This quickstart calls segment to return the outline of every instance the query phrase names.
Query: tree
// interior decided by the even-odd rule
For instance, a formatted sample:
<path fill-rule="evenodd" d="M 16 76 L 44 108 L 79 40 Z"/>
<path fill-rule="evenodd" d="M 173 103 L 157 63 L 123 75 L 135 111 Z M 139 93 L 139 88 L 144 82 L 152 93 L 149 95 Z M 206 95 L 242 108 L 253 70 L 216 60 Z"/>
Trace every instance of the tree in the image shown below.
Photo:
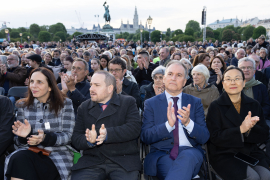
<path fill-rule="evenodd" d="M 134 35 L 133 33 L 132 33 L 128 35 L 127 40 L 129 41 L 133 39 Z"/>
<path fill-rule="evenodd" d="M 61 37 L 59 38 L 63 41 L 66 41 L 66 33 L 65 33 L 61 31 L 54 34 L 56 35 L 53 36 Z"/>
<path fill-rule="evenodd" d="M 48 25 L 44 25 L 40 26 L 40 31 L 48 31 L 49 27 Z"/>
<path fill-rule="evenodd" d="M 53 41 L 58 42 L 56 41 L 60 41 L 61 38 L 58 36 L 54 36 L 52 40 Z"/>
<path fill-rule="evenodd" d="M 23 33 L 29 31 L 24 27 L 20 27 L 16 29 L 19 31 L 17 32 Z"/>
<path fill-rule="evenodd" d="M 235 32 L 235 28 L 234 25 L 230 25 L 225 27 L 224 26 L 223 31 L 229 29 Z"/>
<path fill-rule="evenodd" d="M 241 38 L 240 34 L 236 33 L 233 34 L 233 39 L 237 40 L 241 40 Z"/>
<path fill-rule="evenodd" d="M 215 37 L 214 32 L 210 30 L 206 30 L 206 37 L 216 38 Z"/>
<path fill-rule="evenodd" d="M 193 36 L 194 32 L 193 28 L 186 28 L 185 33 L 185 35 Z"/>
<path fill-rule="evenodd" d="M 246 27 L 243 32 L 243 36 L 248 39 L 249 38 L 251 38 L 253 34 L 253 32 L 255 28 L 255 27 L 249 25 L 249 26 Z"/>
<path fill-rule="evenodd" d="M 180 29 L 178 29 L 174 31 L 174 34 L 179 35 L 179 34 L 183 34 L 183 31 Z"/>
<path fill-rule="evenodd" d="M 124 32 L 122 35 L 123 39 L 127 39 L 129 35 L 129 33 L 128 32 Z"/>
<path fill-rule="evenodd" d="M 171 29 L 169 28 L 167 28 L 166 35 L 167 37 L 171 37 Z"/>
<path fill-rule="evenodd" d="M 65 33 L 67 33 L 65 26 L 61 23 L 56 23 L 58 24 L 54 24 L 49 27 L 49 32 L 55 34 L 57 32 L 61 31 Z"/>
<path fill-rule="evenodd" d="M 215 39 L 219 39 L 220 33 L 220 31 L 216 30 L 213 31 Z"/>
<path fill-rule="evenodd" d="M 75 32 L 71 35 L 73 39 L 74 35 L 75 37 L 79 35 L 80 35 L 84 34 L 80 32 Z"/>
<path fill-rule="evenodd" d="M 252 37 L 254 38 L 252 39 L 256 39 L 262 35 L 266 35 L 266 28 L 262 26 L 258 26 L 258 27 L 254 29 Z"/>
<path fill-rule="evenodd" d="M 22 34 L 22 38 L 25 40 L 29 40 L 27 38 L 27 36 L 31 37 L 31 34 L 27 32 L 25 32 Z"/>
<path fill-rule="evenodd" d="M 149 41 L 149 32 L 147 31 L 143 31 L 142 33 L 142 37 L 143 41 Z"/>
<path fill-rule="evenodd" d="M 180 34 L 178 35 L 173 37 L 171 40 L 174 42 L 178 41 L 180 38 L 181 37 L 186 36 L 184 34 Z"/>
<path fill-rule="evenodd" d="M 213 31 L 213 29 L 209 27 L 206 27 L 206 30 Z"/>
<path fill-rule="evenodd" d="M 10 33 L 10 37 L 15 38 L 20 38 L 19 32 L 14 30 Z"/>
<path fill-rule="evenodd" d="M 4 35 L 1 31 L 0 33 L 0 38 L 5 38 L 5 33 Z"/>
<path fill-rule="evenodd" d="M 200 32 L 194 32 L 193 36 L 195 37 L 193 38 L 197 38 L 196 39 L 201 37 L 202 33 Z"/>
<path fill-rule="evenodd" d="M 155 43 L 157 42 L 161 42 L 160 41 L 161 34 L 160 33 L 161 31 L 156 30 L 152 32 L 151 35 L 151 41 Z"/>
<path fill-rule="evenodd" d="M 185 41 L 187 42 L 188 41 L 194 42 L 195 41 L 194 37 L 188 35 L 184 35 L 180 37 L 178 41 L 182 41 L 180 42 Z"/>
<path fill-rule="evenodd" d="M 51 37 L 50 33 L 47 31 L 40 31 L 38 37 L 39 41 L 43 42 L 47 42 L 50 41 Z"/>
<path fill-rule="evenodd" d="M 190 20 L 186 25 L 186 29 L 191 28 L 192 28 L 194 32 L 197 32 L 201 30 L 200 27 L 200 26 L 199 22 L 192 20 Z"/>
<path fill-rule="evenodd" d="M 242 28 L 238 29 L 237 33 L 240 34 L 242 34 L 246 27 L 240 27 Z"/>
<path fill-rule="evenodd" d="M 36 37 L 37 37 L 40 31 L 40 29 L 39 25 L 35 24 L 31 24 L 29 30 L 30 28 L 30 34 Z"/>
<path fill-rule="evenodd" d="M 223 31 L 222 36 L 222 40 L 225 41 L 231 41 L 233 38 L 233 31 L 231 29 L 227 29 Z"/>

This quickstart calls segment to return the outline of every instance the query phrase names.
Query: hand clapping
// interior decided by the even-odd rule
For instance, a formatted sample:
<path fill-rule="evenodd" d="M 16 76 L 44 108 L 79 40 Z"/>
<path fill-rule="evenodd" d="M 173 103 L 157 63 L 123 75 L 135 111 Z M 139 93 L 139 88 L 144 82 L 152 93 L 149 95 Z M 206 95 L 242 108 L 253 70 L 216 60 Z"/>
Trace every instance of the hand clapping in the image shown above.
<path fill-rule="evenodd" d="M 25 123 L 23 123 L 18 120 L 16 122 L 15 121 L 13 126 L 12 124 L 12 130 L 13 128 L 12 132 L 16 135 L 24 138 L 28 136 L 31 131 L 31 126 L 27 120 L 25 118 L 24 122 Z"/>
<path fill-rule="evenodd" d="M 97 138 L 97 133 L 95 129 L 95 125 L 93 123 L 92 128 L 91 130 L 87 129 L 86 132 L 85 136 L 86 136 L 87 141 L 93 144 L 97 142 L 97 145 L 101 145 L 105 140 L 107 135 L 107 131 L 104 124 L 103 123 L 99 131 L 100 134 Z"/>
<path fill-rule="evenodd" d="M 240 129 L 241 133 L 245 133 L 255 126 L 258 121 L 259 121 L 259 117 L 257 116 L 251 117 L 251 111 L 249 111 L 248 114 L 245 119 L 242 123 L 240 127 Z"/>
<path fill-rule="evenodd" d="M 41 143 L 44 139 L 45 138 L 44 131 L 42 130 L 38 130 L 39 134 L 37 135 L 31 135 L 31 137 L 29 137 L 27 143 L 30 145 L 37 145 Z"/>

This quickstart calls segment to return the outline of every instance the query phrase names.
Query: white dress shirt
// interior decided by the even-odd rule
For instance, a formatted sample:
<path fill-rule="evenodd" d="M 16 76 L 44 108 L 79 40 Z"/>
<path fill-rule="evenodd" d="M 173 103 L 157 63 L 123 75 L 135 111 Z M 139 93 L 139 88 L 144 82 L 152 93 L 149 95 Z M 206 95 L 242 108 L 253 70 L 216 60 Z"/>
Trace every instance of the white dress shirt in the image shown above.
<path fill-rule="evenodd" d="M 190 143 L 185 134 L 183 128 L 185 128 L 189 134 L 191 133 L 194 127 L 194 122 L 190 119 L 189 125 L 185 126 L 181 123 L 181 120 L 176 117 L 179 123 L 178 127 L 179 131 L 179 146 L 186 146 L 193 147 Z M 174 104 L 172 97 L 179 97 L 178 101 L 177 102 L 178 110 L 182 108 L 182 93 L 181 93 L 176 96 L 174 96 L 170 95 L 165 89 L 165 93 L 168 104 L 170 103 L 168 102 L 172 102 L 172 108 Z M 169 133 L 175 129 L 175 125 L 172 127 L 170 126 L 168 120 L 165 124 L 167 129 Z"/>

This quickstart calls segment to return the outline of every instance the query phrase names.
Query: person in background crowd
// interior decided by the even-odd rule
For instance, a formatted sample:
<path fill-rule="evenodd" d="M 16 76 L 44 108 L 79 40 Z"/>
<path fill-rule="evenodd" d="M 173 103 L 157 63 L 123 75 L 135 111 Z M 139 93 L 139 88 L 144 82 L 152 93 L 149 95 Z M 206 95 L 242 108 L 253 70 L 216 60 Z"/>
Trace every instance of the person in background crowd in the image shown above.
<path fill-rule="evenodd" d="M 251 53 L 253 46 L 250 45 L 246 47 L 246 55 L 248 56 L 252 54 L 252 51 Z"/>
<path fill-rule="evenodd" d="M 208 82 L 210 75 L 208 70 L 204 65 L 200 64 L 193 68 L 191 73 L 192 75 L 193 83 L 192 83 L 189 85 L 184 87 L 183 92 L 184 93 L 189 94 L 196 97 L 200 98 L 203 106 L 205 116 L 206 116 L 208 112 L 208 108 L 212 102 L 218 98 L 219 96 L 219 92 L 216 86 L 212 84 L 208 83 Z"/>
<path fill-rule="evenodd" d="M 15 143 L 18 147 L 18 149 L 7 157 L 5 163 L 5 176 L 12 180 L 25 179 L 39 179 L 43 180 L 54 179 L 68 179 L 70 175 L 70 171 L 73 164 L 71 154 L 68 147 L 67 147 L 70 143 L 75 123 L 74 111 L 73 109 L 71 100 L 63 96 L 57 86 L 53 73 L 45 68 L 40 68 L 33 70 L 30 76 L 30 84 L 28 88 L 28 94 L 26 98 L 19 101 L 16 105 L 18 109 L 18 113 L 17 120 L 12 127 L 15 138 Z M 30 146 L 35 146 L 38 148 L 45 149 L 51 152 L 49 156 L 29 150 L 27 150 Z M 40 114 L 44 114 L 44 120 L 40 118 Z"/>
<path fill-rule="evenodd" d="M 257 65 L 257 70 L 261 70 L 266 68 L 270 66 L 270 62 L 267 57 L 268 53 L 268 50 L 267 49 L 262 47 L 259 51 L 260 57 L 260 62 L 258 67 Z"/>
<path fill-rule="evenodd" d="M 62 52 L 58 50 L 54 50 L 52 56 L 53 56 L 52 61 L 53 62 L 55 66 L 59 66 L 61 63 L 60 57 L 61 53 Z"/>
<path fill-rule="evenodd" d="M 8 148 L 9 148 L 13 141 L 14 136 L 13 135 L 12 130 L 12 126 L 14 122 L 13 111 L 13 105 L 11 101 L 7 97 L 0 95 L 0 138 L 1 136 L 0 143 L 0 180 L 3 180 L 4 176 L 4 168 L 5 154 Z"/>
<path fill-rule="evenodd" d="M 72 57 L 71 56 L 67 56 L 63 61 L 63 65 L 64 65 L 62 69 L 60 71 L 60 75 L 57 80 L 57 84 L 61 83 L 61 74 L 64 73 L 65 73 L 70 76 L 72 73 L 72 66 L 74 61 Z M 64 54 L 63 52 L 61 55 Z"/>
<path fill-rule="evenodd" d="M 202 54 L 198 54 L 195 58 L 193 62 L 193 67 L 194 67 L 199 64 L 200 64 L 200 63 L 204 65 L 208 68 L 210 64 L 210 58 L 209 54 L 205 53 L 200 53 Z"/>
<path fill-rule="evenodd" d="M 268 52 L 270 52 L 270 47 L 269 42 L 268 44 L 265 40 L 265 36 L 263 35 L 261 35 L 258 39 L 258 43 L 253 47 L 251 52 L 254 53 L 252 52 L 257 52 L 258 49 L 259 51 L 262 47 L 266 49 L 267 49 Z M 270 53 L 269 53 L 267 58 L 270 59 Z"/>
<path fill-rule="evenodd" d="M 203 161 L 203 152 L 201 148 L 202 144 L 206 143 L 209 138 L 209 133 L 206 126 L 203 108 L 200 99 L 181 92 L 186 82 L 186 78 L 188 74 L 186 67 L 180 62 L 176 60 L 172 60 L 167 64 L 163 80 L 165 87 L 165 92 L 145 101 L 142 130 L 141 131 L 141 140 L 145 143 L 151 145 L 151 152 L 146 157 L 144 161 L 144 171 L 146 175 L 156 176 L 160 179 L 178 179 L 179 177 L 186 180 L 191 179 L 197 175 Z"/>
<path fill-rule="evenodd" d="M 109 60 L 108 56 L 104 55 L 103 54 L 100 58 L 101 65 L 103 69 L 103 70 L 108 71 L 108 66 Z"/>
<path fill-rule="evenodd" d="M 69 55 L 65 53 L 61 53 L 60 58 L 61 63 L 59 64 L 63 66 L 64 64 L 64 62 L 65 58 Z"/>
<path fill-rule="evenodd" d="M 90 56 L 91 56 L 89 52 L 87 51 L 86 50 L 83 54 L 83 59 L 88 63 L 89 67 L 89 71 L 90 73 L 94 71 L 91 67 L 91 61 Z"/>
<path fill-rule="evenodd" d="M 91 60 L 91 68 L 93 71 L 89 73 L 89 77 L 90 75 L 92 77 L 94 73 L 100 70 L 104 70 L 103 69 L 101 65 L 100 60 L 96 58 L 95 58 Z M 91 82 L 90 80 L 89 82 Z"/>
<path fill-rule="evenodd" d="M 268 76 L 270 72 L 268 70 L 269 68 L 264 69 L 264 71 L 263 72 L 259 70 L 257 70 L 257 68 L 259 65 L 260 61 L 260 57 L 255 54 L 251 54 L 250 56 L 247 56 L 255 61 L 255 71 L 256 69 L 255 76 L 255 80 L 257 80 L 261 82 L 267 87 L 268 85 L 269 80 L 270 76 Z"/>
<path fill-rule="evenodd" d="M 140 88 L 143 85 L 147 85 L 153 81 L 152 77 L 151 76 L 152 72 L 158 65 L 151 63 L 150 63 L 149 59 L 149 55 L 147 51 L 140 51 L 137 57 L 138 68 L 136 68 L 133 73 L 133 74 L 136 79 L 136 80 Z"/>
<path fill-rule="evenodd" d="M 91 98 L 83 103 L 78 110 L 78 115 L 72 138 L 72 144 L 78 149 L 83 151 L 83 155 L 79 160 L 72 168 L 72 180 L 85 179 L 105 179 L 107 178 L 117 180 L 125 179 L 132 180 L 137 180 L 141 166 L 139 155 L 139 149 L 137 143 L 138 137 L 140 133 L 141 122 L 136 104 L 135 99 L 129 96 L 117 94 L 116 90 L 117 88 L 116 81 L 113 75 L 106 71 L 98 71 L 93 75 L 90 90 Z M 111 69 L 111 64 L 108 65 Z M 110 63 L 116 59 L 114 58 Z"/>
<path fill-rule="evenodd" d="M 160 61 L 155 64 L 157 64 L 161 65 L 165 67 L 166 67 L 167 64 L 171 61 L 170 58 L 169 48 L 167 47 L 162 47 L 159 52 L 159 55 Z"/>
<path fill-rule="evenodd" d="M 223 53 L 224 57 L 224 61 L 226 64 L 226 66 L 229 66 L 231 63 L 230 52 L 228 51 L 224 51 Z"/>
<path fill-rule="evenodd" d="M 120 54 L 120 56 L 124 55 L 128 54 L 127 53 L 126 49 L 121 49 Z"/>
<path fill-rule="evenodd" d="M 88 64 L 85 60 L 78 58 L 75 62 L 74 60 L 71 70 L 71 75 L 68 75 L 63 73 L 59 76 L 61 76 L 61 82 L 62 83 L 58 84 L 58 88 L 62 91 L 63 94 L 68 96 L 72 101 L 74 109 L 75 115 L 77 114 L 77 110 L 81 103 L 85 101 L 90 98 L 89 90 L 90 86 L 89 82 L 87 80 L 87 76 L 89 72 L 89 68 Z"/>
<path fill-rule="evenodd" d="M 215 56 L 215 54 L 214 50 L 210 50 L 209 53 L 210 59 Z"/>
<path fill-rule="evenodd" d="M 235 54 L 235 56 L 236 57 L 232 58 L 231 63 L 230 65 L 234 65 L 236 68 L 238 65 L 238 61 L 244 57 L 245 57 L 246 53 L 245 55 L 245 50 L 241 48 L 240 49 L 239 48 Z"/>
<path fill-rule="evenodd" d="M 225 91 L 218 99 L 212 102 L 208 110 L 206 121 L 208 129 L 210 133 L 210 140 L 208 144 L 208 152 L 211 165 L 222 179 L 239 179 L 252 180 L 269 179 L 270 175 L 268 159 L 263 150 L 257 147 L 257 143 L 262 143 L 267 140 L 269 133 L 269 128 L 265 122 L 263 110 L 258 102 L 247 96 L 242 92 L 245 85 L 245 76 L 240 68 L 232 66 L 225 71 L 222 80 L 223 86 Z M 237 152 L 245 154 L 259 160 L 258 165 L 252 166 L 234 157 Z"/>
<path fill-rule="evenodd" d="M 74 60 L 76 60 L 78 58 L 78 54 L 76 52 L 72 52 L 71 55 Z"/>
<path fill-rule="evenodd" d="M 191 52 L 190 56 L 191 56 L 190 61 L 192 64 L 195 58 L 198 53 L 196 49 L 192 49 Z"/>
<path fill-rule="evenodd" d="M 181 60 L 181 53 L 176 53 L 176 52 L 171 55 L 171 60 Z"/>
<path fill-rule="evenodd" d="M 256 44 L 251 37 L 248 41 L 247 46 L 252 46 L 253 48 Z"/>
<path fill-rule="evenodd" d="M 188 59 L 184 58 L 179 61 L 184 64 L 186 67 L 188 71 L 188 75 L 187 80 L 185 86 L 186 86 L 192 83 L 193 81 L 192 77 L 191 72 L 193 68 L 192 64 L 191 63 Z"/>
<path fill-rule="evenodd" d="M 79 58 L 83 58 L 83 56 L 84 50 L 81 48 L 80 47 L 77 51 L 78 56 Z"/>
<path fill-rule="evenodd" d="M 51 66 L 55 66 L 55 64 L 56 63 L 52 62 L 52 55 L 50 53 L 46 53 L 44 56 L 45 60 L 44 58 L 44 62 L 41 63 L 44 65 L 46 65 L 49 66 L 47 65 Z"/>
<path fill-rule="evenodd" d="M 126 70 L 127 72 L 126 66 L 126 62 L 119 57 L 115 57 L 114 59 L 109 62 L 109 72 L 114 75 L 115 79 L 116 79 L 117 89 L 117 94 L 123 94 L 123 92 L 126 94 L 131 96 L 135 98 L 137 105 L 138 109 L 140 106 L 140 95 L 139 88 L 137 84 L 128 80 L 125 76 Z"/>

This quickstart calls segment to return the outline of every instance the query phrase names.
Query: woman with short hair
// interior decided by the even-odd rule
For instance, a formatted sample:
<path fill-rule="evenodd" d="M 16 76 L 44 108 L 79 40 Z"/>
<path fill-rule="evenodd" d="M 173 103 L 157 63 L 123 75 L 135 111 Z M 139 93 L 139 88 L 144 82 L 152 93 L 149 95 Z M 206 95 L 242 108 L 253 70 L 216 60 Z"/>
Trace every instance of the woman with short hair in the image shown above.
<path fill-rule="evenodd" d="M 268 55 L 268 51 L 267 49 L 262 47 L 259 51 L 260 59 L 260 63 L 258 67 L 257 66 L 257 70 L 261 70 L 266 68 L 270 66 L 270 62 L 267 57 Z"/>
<path fill-rule="evenodd" d="M 208 80 L 210 76 L 208 69 L 203 65 L 201 63 L 193 68 L 191 73 L 192 75 L 193 81 L 194 82 L 189 85 L 185 87 L 184 86 L 183 92 L 199 98 L 201 99 L 203 106 L 205 116 L 206 116 L 208 112 L 208 108 L 213 101 L 219 97 L 219 93 L 217 88 L 215 85 L 208 83 Z"/>
<path fill-rule="evenodd" d="M 213 168 L 222 179 L 229 180 L 264 180 L 269 179 L 270 175 L 269 166 L 269 157 L 266 156 L 265 152 L 258 147 L 257 144 L 263 143 L 268 139 L 269 129 L 265 121 L 262 108 L 257 101 L 245 95 L 242 91 L 245 85 L 245 77 L 243 72 L 239 67 L 232 66 L 225 70 L 222 80 L 224 91 L 218 99 L 212 102 L 208 110 L 206 121 L 208 129 L 210 133 L 210 138 L 208 142 L 208 152 L 210 163 Z M 236 154 L 243 154 L 259 160 L 257 164 L 250 165 L 246 160 L 246 158 L 236 157 Z"/>
<path fill-rule="evenodd" d="M 13 180 L 23 179 L 28 180 L 36 179 L 43 180 L 56 179 L 67 180 L 70 175 L 71 168 L 73 165 L 73 156 L 69 151 L 71 138 L 75 124 L 75 119 L 72 101 L 64 96 L 58 88 L 53 73 L 45 68 L 36 68 L 30 75 L 30 82 L 28 88 L 28 94 L 26 98 L 18 101 L 16 105 L 18 110 L 17 120 L 12 127 L 15 137 L 14 139 L 18 149 L 7 157 L 5 163 L 5 178 Z M 46 155 L 45 150 L 48 154 Z"/>

